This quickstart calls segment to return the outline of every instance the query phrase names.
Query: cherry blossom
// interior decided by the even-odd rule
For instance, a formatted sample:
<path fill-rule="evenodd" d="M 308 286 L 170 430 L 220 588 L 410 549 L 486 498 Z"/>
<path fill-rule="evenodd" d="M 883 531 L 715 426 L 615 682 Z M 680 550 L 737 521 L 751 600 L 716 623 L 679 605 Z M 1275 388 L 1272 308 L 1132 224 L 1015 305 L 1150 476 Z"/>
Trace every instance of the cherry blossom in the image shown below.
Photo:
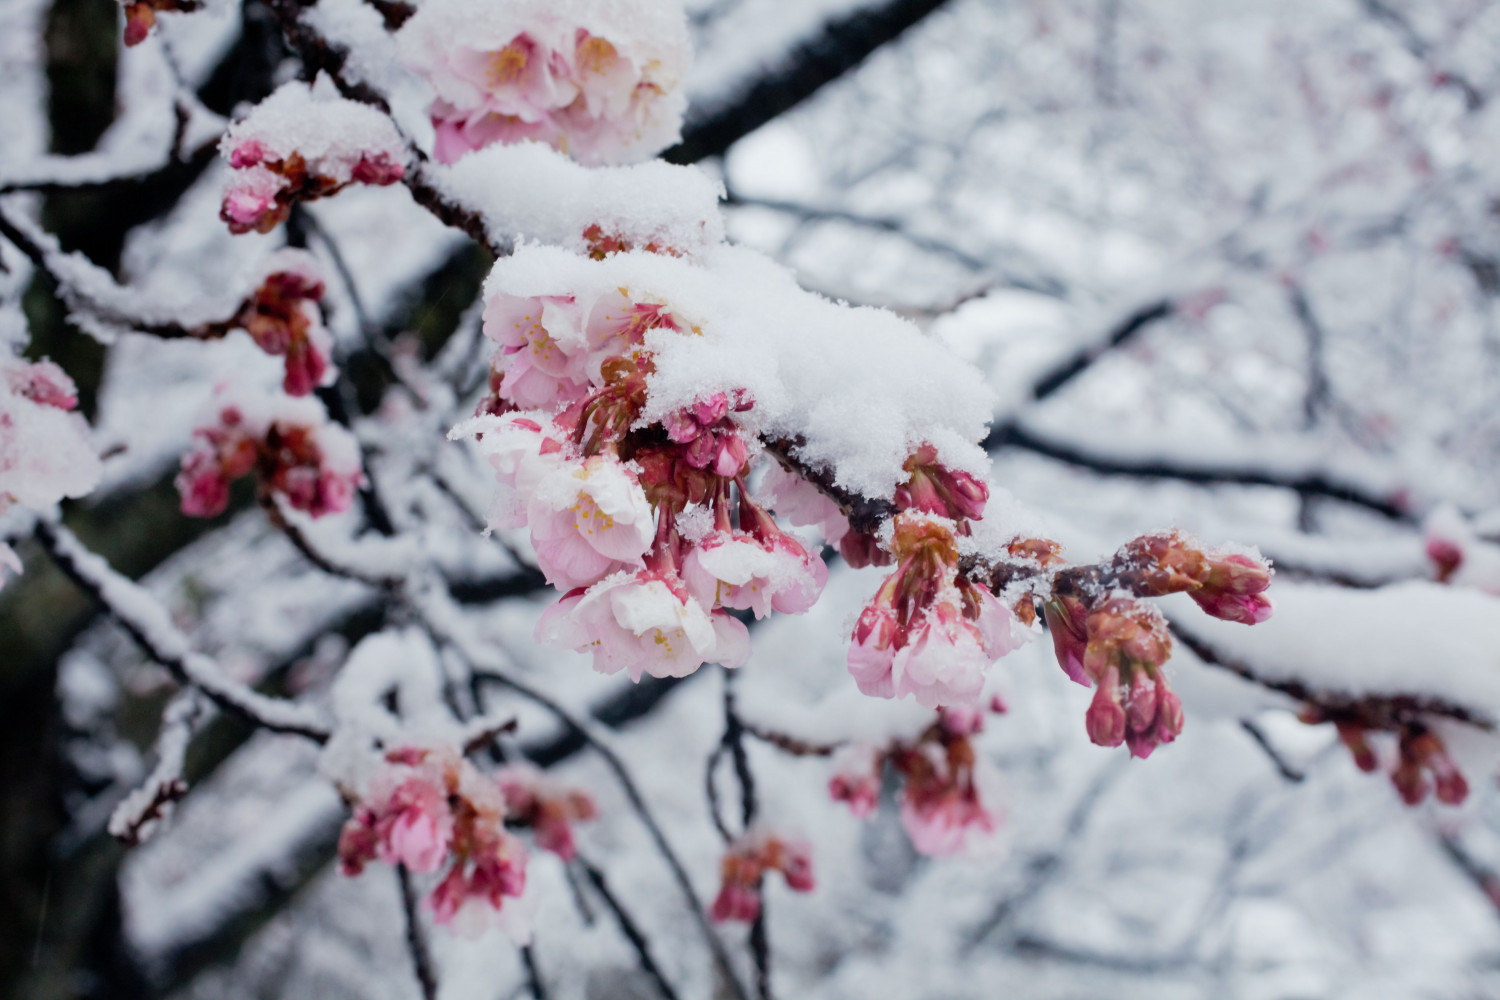
<path fill-rule="evenodd" d="M 980 697 L 988 665 L 1019 646 L 1013 612 L 982 587 L 975 586 L 957 576 L 957 548 L 951 522 L 911 513 L 898 516 L 892 546 L 900 563 L 857 618 L 848 657 L 848 668 L 862 692 L 876 697 L 899 698 L 910 694 L 926 707 L 973 702 Z"/>
<path fill-rule="evenodd" d="M 603 453 L 578 462 L 563 464 L 537 484 L 527 511 L 533 547 L 548 583 L 565 588 L 588 586 L 624 568 L 642 566 L 642 557 L 652 543 L 655 531 L 652 509 L 634 473 L 612 456 Z"/>
<path fill-rule="evenodd" d="M 405 177 L 406 146 L 389 118 L 376 110 L 341 97 L 328 77 L 320 77 L 313 86 L 295 81 L 286 83 L 254 108 L 246 118 L 231 125 L 219 146 L 233 172 L 226 189 L 220 214 L 233 233 L 268 232 L 288 217 L 292 204 L 332 195 L 353 183 L 389 185 Z"/>
<path fill-rule="evenodd" d="M 581 790 L 563 787 L 543 774 L 539 769 L 527 764 L 514 764 L 501 769 L 496 776 L 506 800 L 507 818 L 512 823 L 532 829 L 538 846 L 557 855 L 565 861 L 573 860 L 577 853 L 572 830 L 574 824 L 591 820 L 597 816 L 597 808 L 592 798 Z"/>
<path fill-rule="evenodd" d="M 721 861 L 721 888 L 710 909 L 710 915 L 714 921 L 754 921 L 762 912 L 761 894 L 765 873 L 775 870 L 781 873 L 788 887 L 797 892 L 811 892 L 815 886 L 809 845 L 799 840 L 788 840 L 763 829 L 754 829 L 729 844 Z"/>
<path fill-rule="evenodd" d="M 571 297 L 550 296 L 526 298 L 499 294 L 487 301 L 483 317 L 484 334 L 499 345 L 493 368 L 504 375 L 498 390 L 499 397 L 523 409 L 548 408 L 573 404 L 587 393 L 589 386 L 586 370 L 586 349 L 576 301 Z"/>
<path fill-rule="evenodd" d="M 500 6 L 464 0 L 441 0 L 424 4 L 399 33 L 400 48 L 409 65 L 428 80 L 437 94 L 429 110 L 435 132 L 435 156 L 449 164 L 468 152 L 495 143 L 542 141 L 588 165 L 628 163 L 649 157 L 677 139 L 685 101 L 680 85 L 689 61 L 686 24 L 679 6 L 642 0 L 612 5 L 557 4 L 534 0 Z"/>
<path fill-rule="evenodd" d="M 102 473 L 101 462 L 89 441 L 89 427 L 80 414 L 72 412 L 77 402 L 76 386 L 62 369 L 47 359 L 36 362 L 0 358 L 0 514 L 13 502 L 41 511 L 64 498 L 85 496 L 97 486 Z"/>
<path fill-rule="evenodd" d="M 321 405 L 310 399 L 279 398 L 243 390 L 223 394 L 213 419 L 193 432 L 199 444 L 183 458 L 181 471 L 176 480 L 185 514 L 197 517 L 213 517 L 227 507 L 229 486 L 233 480 L 256 471 L 262 489 L 283 497 L 291 506 L 315 517 L 348 509 L 363 478 L 357 444 L 346 430 L 328 422 Z"/>
<path fill-rule="evenodd" d="M 245 330 L 266 353 L 285 357 L 284 391 L 293 396 L 303 396 L 329 381 L 335 374 L 331 368 L 332 337 L 323 323 L 319 307 L 325 288 L 320 269 L 312 255 L 302 250 L 287 248 L 272 255 L 255 290 L 232 322 Z"/>
<path fill-rule="evenodd" d="M 344 875 L 357 875 L 373 860 L 404 865 L 416 873 L 431 873 L 451 864 L 427 900 L 437 923 L 451 923 L 460 911 L 479 903 L 500 911 L 506 897 L 517 897 L 524 893 L 527 855 L 524 845 L 503 827 L 508 803 L 498 781 L 482 774 L 452 749 L 405 746 L 389 751 L 343 829 L 339 842 L 339 855 Z"/>
<path fill-rule="evenodd" d="M 594 668 L 603 674 L 626 670 L 633 681 L 638 681 L 645 672 L 658 677 L 685 677 L 707 661 L 718 662 L 727 667 L 739 667 L 749 658 L 749 637 L 744 625 L 721 611 L 709 612 L 688 594 L 680 579 L 648 568 L 634 573 L 618 573 L 589 588 L 576 588 L 546 610 L 538 622 L 535 634 L 540 641 L 593 655 Z"/>

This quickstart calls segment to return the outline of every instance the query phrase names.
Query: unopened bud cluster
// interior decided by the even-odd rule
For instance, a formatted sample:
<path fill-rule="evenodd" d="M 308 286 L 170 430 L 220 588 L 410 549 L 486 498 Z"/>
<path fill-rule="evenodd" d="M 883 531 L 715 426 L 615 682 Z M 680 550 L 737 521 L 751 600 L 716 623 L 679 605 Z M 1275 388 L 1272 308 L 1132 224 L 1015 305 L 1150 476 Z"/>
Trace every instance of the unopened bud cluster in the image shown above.
<path fill-rule="evenodd" d="M 712 919 L 719 922 L 730 921 L 752 922 L 759 916 L 762 908 L 761 894 L 765 875 L 772 870 L 780 872 L 789 888 L 798 892 L 810 892 L 815 886 L 809 845 L 802 841 L 786 839 L 763 829 L 756 829 L 732 841 L 721 860 L 721 888 L 710 909 Z"/>

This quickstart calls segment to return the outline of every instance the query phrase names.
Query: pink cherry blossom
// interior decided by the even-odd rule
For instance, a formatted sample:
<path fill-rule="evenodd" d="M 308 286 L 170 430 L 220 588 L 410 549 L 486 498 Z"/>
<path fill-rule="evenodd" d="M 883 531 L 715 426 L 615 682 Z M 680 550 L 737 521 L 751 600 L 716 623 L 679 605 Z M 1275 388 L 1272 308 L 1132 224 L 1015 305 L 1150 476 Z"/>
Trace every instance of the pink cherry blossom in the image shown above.
<path fill-rule="evenodd" d="M 829 544 L 837 545 L 849 530 L 848 520 L 835 502 L 811 483 L 787 471 L 778 463 L 770 463 L 761 485 L 761 491 L 765 504 L 794 526 L 815 526 Z"/>
<path fill-rule="evenodd" d="M 348 510 L 363 476 L 358 447 L 349 431 L 329 422 L 320 402 L 313 399 L 276 396 L 244 389 L 221 392 L 215 416 L 195 430 L 196 449 L 184 456 L 176 484 L 181 495 L 183 512 L 189 516 L 212 517 L 225 509 L 230 482 L 255 470 L 259 474 L 261 488 L 280 495 L 293 507 L 316 517 Z"/>
<path fill-rule="evenodd" d="M 13 501 L 34 509 L 44 509 L 66 497 L 80 497 L 94 490 L 102 474 L 102 465 L 91 443 L 89 426 L 79 414 L 70 412 L 76 403 L 76 388 L 60 367 L 47 360 L 32 363 L 17 359 L 0 358 L 0 513 Z"/>
<path fill-rule="evenodd" d="M 984 589 L 957 577 L 957 551 L 950 522 L 904 514 L 898 520 L 893 545 L 902 561 L 858 616 L 846 663 L 861 692 L 877 697 L 898 698 L 910 694 L 923 706 L 974 703 L 980 698 L 989 664 L 1018 647 L 1021 639 L 1012 611 Z"/>
<path fill-rule="evenodd" d="M 526 510 L 537 560 L 548 582 L 561 588 L 588 586 L 619 570 L 643 565 L 642 556 L 650 548 L 655 532 L 652 509 L 634 473 L 612 456 L 605 454 L 562 465 L 538 483 Z"/>
<path fill-rule="evenodd" d="M 593 654 L 594 668 L 603 674 L 626 670 L 634 682 L 646 673 L 659 677 L 688 676 L 706 661 L 716 661 L 727 667 L 739 667 L 749 658 L 749 635 L 743 624 L 724 613 L 706 611 L 678 581 L 646 569 L 633 574 L 619 573 L 589 588 L 573 590 L 542 614 L 536 629 L 536 638 L 553 645 Z"/>
<path fill-rule="evenodd" d="M 485 335 L 500 346 L 493 367 L 504 374 L 498 395 L 524 409 L 552 409 L 566 406 L 583 398 L 588 393 L 587 346 L 574 297 L 547 296 L 527 298 L 499 294 L 487 301 L 483 321 Z"/>
<path fill-rule="evenodd" d="M 264 166 L 257 164 L 235 172 L 225 190 L 221 210 L 221 217 L 229 226 L 231 232 L 241 234 L 253 231 L 268 232 L 287 216 L 286 207 L 280 202 L 280 196 L 292 186 L 287 179 Z"/>
<path fill-rule="evenodd" d="M 499 489 L 489 514 L 489 528 L 494 529 L 511 529 L 526 525 L 526 504 L 541 482 L 568 463 L 575 461 L 571 448 L 564 443 L 562 434 L 552 432 L 550 419 L 542 413 L 514 412 L 501 415 L 481 415 L 455 427 L 449 433 L 450 438 L 468 438 L 476 441 L 479 450 L 493 467 Z"/>
<path fill-rule="evenodd" d="M 758 917 L 762 909 L 761 894 L 765 873 L 773 870 L 781 872 L 788 887 L 797 892 L 809 892 L 815 888 L 810 849 L 804 841 L 787 839 L 762 829 L 753 829 L 730 843 L 721 861 L 721 887 L 710 910 L 710 917 L 717 922 L 732 921 L 751 922 Z"/>
<path fill-rule="evenodd" d="M 501 769 L 495 777 L 505 797 L 507 820 L 532 829 L 538 846 L 556 854 L 565 861 L 571 860 L 577 855 L 572 828 L 575 823 L 591 820 L 597 815 L 597 808 L 589 795 L 583 791 L 563 787 L 530 764 L 514 764 Z"/>
<path fill-rule="evenodd" d="M 691 593 L 704 605 L 752 610 L 757 618 L 764 618 L 773 610 L 785 613 L 802 613 L 815 603 L 827 579 L 827 568 L 819 556 L 808 554 L 796 540 L 779 533 L 763 542 L 747 532 L 718 531 L 711 534 L 692 547 L 684 558 L 682 576 Z"/>
<path fill-rule="evenodd" d="M 881 786 L 882 755 L 874 747 L 867 744 L 855 743 L 840 748 L 833 758 L 834 774 L 828 783 L 832 800 L 846 802 L 855 817 L 864 817 L 873 812 L 878 804 Z"/>
<path fill-rule="evenodd" d="M 676 138 L 685 102 L 679 83 L 686 69 L 688 46 L 683 15 L 663 5 L 627 2 L 569 11 L 539 0 L 494 5 L 462 0 L 440 0 L 424 3 L 397 36 L 405 61 L 430 82 L 437 93 L 429 111 L 436 134 L 435 155 L 444 164 L 494 142 L 542 141 L 588 165 L 632 162 L 650 157 Z"/>
<path fill-rule="evenodd" d="M 589 308 L 585 329 L 589 353 L 588 370 L 590 377 L 598 381 L 602 363 L 610 357 L 628 356 L 643 343 L 647 332 L 656 329 L 682 330 L 684 326 L 664 303 L 634 300 L 624 289 L 616 289 L 599 296 Z"/>

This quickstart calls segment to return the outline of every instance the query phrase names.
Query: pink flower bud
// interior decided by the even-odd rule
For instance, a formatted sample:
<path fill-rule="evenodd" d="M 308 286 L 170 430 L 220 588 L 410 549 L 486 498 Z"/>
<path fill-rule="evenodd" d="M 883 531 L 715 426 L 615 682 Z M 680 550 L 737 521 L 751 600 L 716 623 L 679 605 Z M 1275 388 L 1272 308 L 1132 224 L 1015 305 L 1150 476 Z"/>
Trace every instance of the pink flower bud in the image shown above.
<path fill-rule="evenodd" d="M 1123 743 L 1126 735 L 1126 713 L 1119 702 L 1118 668 L 1110 666 L 1095 691 L 1091 704 L 1086 714 L 1086 728 L 1091 741 L 1097 746 L 1116 747 Z"/>

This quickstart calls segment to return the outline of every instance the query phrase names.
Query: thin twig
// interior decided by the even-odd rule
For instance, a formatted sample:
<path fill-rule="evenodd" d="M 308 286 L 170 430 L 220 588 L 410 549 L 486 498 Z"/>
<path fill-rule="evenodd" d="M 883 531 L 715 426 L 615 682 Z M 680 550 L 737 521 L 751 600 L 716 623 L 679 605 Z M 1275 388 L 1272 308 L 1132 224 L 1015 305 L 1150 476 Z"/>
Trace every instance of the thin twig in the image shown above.
<path fill-rule="evenodd" d="M 678 995 L 664 975 L 651 954 L 649 942 L 635 921 L 608 885 L 602 872 L 580 854 L 575 860 L 599 896 L 614 915 L 624 935 L 636 951 L 644 971 L 651 977 L 667 1000 L 678 1000 Z"/>
<path fill-rule="evenodd" d="M 1307 778 L 1304 772 L 1292 766 L 1272 743 L 1261 727 L 1252 720 L 1246 719 L 1241 722 L 1242 727 L 1265 753 L 1282 777 L 1293 783 L 1301 783 Z"/>
<path fill-rule="evenodd" d="M 437 1000 L 439 985 L 430 950 L 421 922 L 416 891 L 410 872 L 404 864 L 398 864 L 396 868 L 406 922 L 406 939 L 412 961 L 414 973 L 421 987 L 424 1000 Z"/>

